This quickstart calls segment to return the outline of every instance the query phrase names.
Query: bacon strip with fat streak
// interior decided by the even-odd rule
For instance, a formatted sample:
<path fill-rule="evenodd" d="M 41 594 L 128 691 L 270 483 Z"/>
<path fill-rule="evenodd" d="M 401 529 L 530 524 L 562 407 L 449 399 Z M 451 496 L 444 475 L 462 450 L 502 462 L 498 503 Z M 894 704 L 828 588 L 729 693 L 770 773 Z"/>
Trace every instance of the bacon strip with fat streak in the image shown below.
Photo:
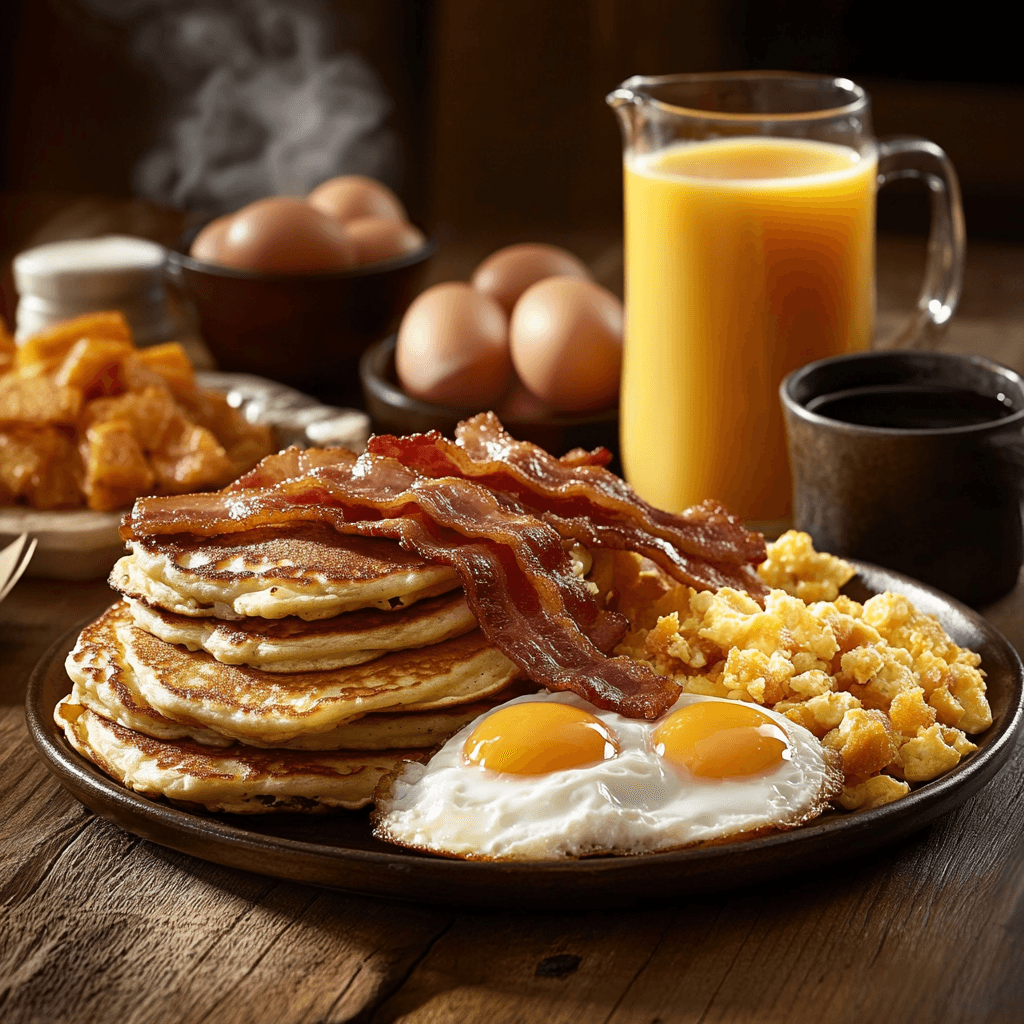
<path fill-rule="evenodd" d="M 629 659 L 604 656 L 621 638 L 626 622 L 619 616 L 600 610 L 583 582 L 574 575 L 560 535 L 510 497 L 467 480 L 419 478 L 393 460 L 371 456 L 360 459 L 360 468 L 345 485 L 305 477 L 285 480 L 271 490 L 243 490 L 210 495 L 139 499 L 121 529 L 125 539 L 187 531 L 190 523 L 200 530 L 228 533 L 297 521 L 325 521 L 342 533 L 391 538 L 431 562 L 452 565 L 461 576 L 469 605 L 487 637 L 539 685 L 555 690 L 571 690 L 597 705 L 634 717 L 657 718 L 676 700 L 678 684 Z"/>
<path fill-rule="evenodd" d="M 371 437 L 367 452 L 396 459 L 422 475 L 463 477 L 512 494 L 562 534 L 590 546 L 635 551 L 653 560 L 680 582 L 702 590 L 731 586 L 761 598 L 767 591 L 752 566 L 766 558 L 764 537 L 748 530 L 722 506 L 710 501 L 675 515 L 649 506 L 619 477 L 604 468 L 606 450 L 598 449 L 585 461 L 586 453 L 571 452 L 571 460 L 555 458 L 534 444 L 513 440 L 493 413 L 483 413 L 458 425 L 455 444 L 436 431 L 403 437 L 386 435 Z"/>

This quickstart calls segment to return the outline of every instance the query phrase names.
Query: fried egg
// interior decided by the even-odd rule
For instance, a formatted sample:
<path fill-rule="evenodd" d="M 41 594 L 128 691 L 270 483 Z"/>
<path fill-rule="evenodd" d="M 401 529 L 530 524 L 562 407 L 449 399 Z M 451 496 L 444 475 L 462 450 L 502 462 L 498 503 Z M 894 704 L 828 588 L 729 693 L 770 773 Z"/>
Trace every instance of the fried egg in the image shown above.
<path fill-rule="evenodd" d="M 515 699 L 475 720 L 449 740 L 426 764 L 409 763 L 379 786 L 373 818 L 375 836 L 402 846 L 465 859 L 561 859 L 603 854 L 637 854 L 795 827 L 818 815 L 841 789 L 842 777 L 834 758 L 808 730 L 767 709 L 735 701 L 684 694 L 663 718 L 653 723 L 598 709 L 571 693 L 542 693 Z"/>

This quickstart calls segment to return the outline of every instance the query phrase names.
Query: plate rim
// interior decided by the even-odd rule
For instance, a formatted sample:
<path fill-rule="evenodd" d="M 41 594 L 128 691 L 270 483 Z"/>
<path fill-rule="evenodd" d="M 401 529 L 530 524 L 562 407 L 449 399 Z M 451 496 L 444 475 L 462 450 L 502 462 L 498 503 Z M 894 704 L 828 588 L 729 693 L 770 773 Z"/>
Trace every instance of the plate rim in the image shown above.
<path fill-rule="evenodd" d="M 376 851 L 257 833 L 219 818 L 196 813 L 135 793 L 103 773 L 70 747 L 42 701 L 47 682 L 63 663 L 79 631 L 93 615 L 63 632 L 38 661 L 31 674 L 26 697 L 26 718 L 31 739 L 47 767 L 63 787 L 97 814 L 146 839 L 208 861 L 253 872 L 371 896 L 472 905 L 531 905 L 535 894 L 527 883 L 543 883 L 539 905 L 575 905 L 574 893 L 558 899 L 559 885 L 585 877 L 587 893 L 627 881 L 639 873 L 678 878 L 673 894 L 731 887 L 720 877 L 730 865 L 760 865 L 761 878 L 786 873 L 786 856 L 804 851 L 837 861 L 886 845 L 925 826 L 971 797 L 994 777 L 1010 757 L 1024 722 L 1024 666 L 1016 649 L 998 629 L 977 612 L 937 590 L 901 574 L 851 558 L 859 577 L 875 575 L 923 594 L 949 614 L 966 619 L 1005 659 L 1012 683 L 1006 715 L 983 733 L 985 743 L 950 771 L 895 802 L 868 810 L 832 816 L 804 827 L 737 842 L 628 856 L 611 856 L 555 861 L 471 861 L 438 857 L 407 850 Z M 297 859 L 285 872 L 270 862 L 241 863 L 245 855 Z M 348 884 L 334 876 L 342 865 L 352 865 L 363 874 Z M 428 884 L 418 890 L 412 876 L 425 877 Z M 199 853 L 192 844 L 197 841 L 214 846 Z M 452 876 L 463 887 L 449 892 Z M 329 824 L 330 815 L 318 819 Z"/>

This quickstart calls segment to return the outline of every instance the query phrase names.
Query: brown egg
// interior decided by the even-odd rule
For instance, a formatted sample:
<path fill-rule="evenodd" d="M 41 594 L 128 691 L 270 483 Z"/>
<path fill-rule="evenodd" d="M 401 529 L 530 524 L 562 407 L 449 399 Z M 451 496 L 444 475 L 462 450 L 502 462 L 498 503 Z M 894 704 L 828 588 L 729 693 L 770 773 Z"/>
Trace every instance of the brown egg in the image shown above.
<path fill-rule="evenodd" d="M 495 252 L 478 266 L 471 279 L 473 287 L 495 299 L 510 317 L 516 301 L 531 286 L 539 281 L 552 276 L 572 277 L 589 280 L 592 276 L 586 265 L 570 252 L 560 247 L 537 243 L 524 243 L 506 247 Z"/>
<path fill-rule="evenodd" d="M 346 175 L 327 180 L 311 191 L 307 197 L 307 202 L 341 224 L 363 217 L 373 217 L 391 220 L 406 220 L 407 216 L 403 205 L 395 193 L 385 185 L 369 177 L 357 175 Z"/>
<path fill-rule="evenodd" d="M 623 306 L 615 296 L 591 281 L 554 276 L 539 282 L 527 290 L 516 304 L 510 325 L 509 342 L 513 364 L 520 379 L 533 394 L 559 411 L 582 412 L 613 406 L 617 400 L 622 352 Z"/>
<path fill-rule="evenodd" d="M 425 243 L 424 235 L 415 227 L 407 222 L 403 221 L 373 217 L 361 217 L 345 224 L 345 231 L 355 247 L 357 264 L 372 263 L 392 258 L 419 250 Z"/>
<path fill-rule="evenodd" d="M 197 234 L 191 245 L 189 253 L 193 258 L 206 262 L 217 262 L 217 258 L 224 243 L 224 238 L 235 214 L 226 214 L 215 219 L 206 224 Z"/>
<path fill-rule="evenodd" d="M 460 281 L 435 285 L 420 294 L 409 307 L 399 328 L 396 347 L 396 370 L 400 384 L 409 395 L 429 401 L 469 409 L 488 409 L 499 400 L 512 382 L 512 370 L 508 347 L 508 325 L 506 316 L 498 304 Z"/>
<path fill-rule="evenodd" d="M 270 197 L 253 203 L 236 212 L 218 245 L 211 246 L 209 261 L 237 269 L 266 272 L 323 272 L 343 269 L 352 265 L 355 259 L 355 248 L 340 225 L 301 199 L 286 197 Z"/>

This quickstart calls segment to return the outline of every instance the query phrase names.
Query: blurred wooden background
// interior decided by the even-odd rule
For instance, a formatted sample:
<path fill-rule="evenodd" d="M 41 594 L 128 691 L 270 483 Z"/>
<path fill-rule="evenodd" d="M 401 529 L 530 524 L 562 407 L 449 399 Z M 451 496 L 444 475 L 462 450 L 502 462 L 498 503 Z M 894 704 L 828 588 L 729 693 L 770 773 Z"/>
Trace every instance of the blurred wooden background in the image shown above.
<path fill-rule="evenodd" d="M 2 0 L 0 21 L 0 262 L 31 242 L 122 229 L 172 242 L 194 211 L 133 198 L 132 169 L 158 136 L 176 96 L 132 55 L 132 45 L 145 19 L 212 10 L 231 11 L 241 22 L 282 8 L 309 11 L 322 27 L 325 48 L 354 48 L 375 68 L 394 104 L 389 123 L 401 142 L 395 176 L 414 218 L 443 241 L 473 252 L 520 239 L 576 240 L 586 257 L 597 260 L 621 230 L 620 139 L 603 96 L 629 74 L 774 66 L 847 75 L 865 84 L 873 95 L 877 134 L 923 134 L 947 149 L 962 179 L 969 234 L 974 238 L 1024 239 L 1024 140 L 1024 74 L 1008 33 L 995 32 L 982 9 L 959 11 L 955 26 L 921 18 L 903 28 L 891 2 L 789 0 L 766 6 L 753 0 L 565 0 L 374 0 L 132 0 Z M 928 207 L 925 189 L 910 183 L 885 189 L 880 200 L 880 229 L 921 234 L 926 230 Z M 0 313 L 11 314 L 10 278 L 0 282 Z"/>

